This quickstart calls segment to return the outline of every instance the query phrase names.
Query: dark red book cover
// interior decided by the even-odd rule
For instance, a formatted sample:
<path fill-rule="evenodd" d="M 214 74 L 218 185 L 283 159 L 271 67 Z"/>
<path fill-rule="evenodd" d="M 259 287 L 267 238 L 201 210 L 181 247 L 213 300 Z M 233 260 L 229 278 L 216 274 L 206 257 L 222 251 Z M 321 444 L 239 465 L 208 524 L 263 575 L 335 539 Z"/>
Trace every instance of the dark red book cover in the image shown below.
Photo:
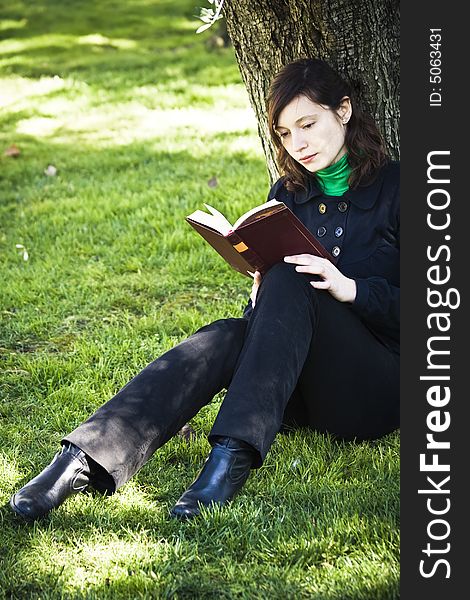
<path fill-rule="evenodd" d="M 234 269 L 246 275 L 257 270 L 263 274 L 274 264 L 283 260 L 284 256 L 306 253 L 326 258 L 335 264 L 336 260 L 323 246 L 284 203 L 279 203 L 274 207 L 260 207 L 259 211 L 251 215 L 237 227 L 224 235 L 205 224 L 200 223 L 189 216 L 187 220 L 214 248 Z"/>

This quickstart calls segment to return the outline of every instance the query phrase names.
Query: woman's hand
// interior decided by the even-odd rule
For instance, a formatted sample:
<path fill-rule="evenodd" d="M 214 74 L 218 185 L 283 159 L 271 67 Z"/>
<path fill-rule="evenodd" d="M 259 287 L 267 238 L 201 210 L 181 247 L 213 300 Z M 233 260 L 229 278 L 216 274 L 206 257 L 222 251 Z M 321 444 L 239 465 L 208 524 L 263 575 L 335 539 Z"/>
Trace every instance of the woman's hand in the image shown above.
<path fill-rule="evenodd" d="M 254 275 L 253 276 L 254 279 L 250 296 L 250 297 L 253 309 L 255 307 L 257 292 L 259 287 L 261 283 L 262 277 L 259 271 L 255 271 Z"/>
<path fill-rule="evenodd" d="M 313 287 L 319 289 L 326 289 L 336 299 L 341 302 L 354 302 L 356 295 L 356 284 L 354 280 L 343 275 L 329 260 L 309 254 L 301 254 L 284 257 L 284 261 L 288 263 L 296 264 L 296 271 L 303 273 L 314 274 L 319 275 L 323 281 L 312 281 L 310 282 Z"/>

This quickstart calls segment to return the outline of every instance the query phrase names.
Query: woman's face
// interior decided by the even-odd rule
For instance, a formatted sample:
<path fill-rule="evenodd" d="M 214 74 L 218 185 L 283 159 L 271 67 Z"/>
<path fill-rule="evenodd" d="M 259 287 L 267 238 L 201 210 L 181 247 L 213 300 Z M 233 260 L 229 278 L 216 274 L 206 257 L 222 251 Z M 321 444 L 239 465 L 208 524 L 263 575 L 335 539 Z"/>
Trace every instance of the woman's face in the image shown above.
<path fill-rule="evenodd" d="M 309 171 L 314 173 L 335 163 L 346 153 L 345 140 L 345 126 L 351 115 L 351 106 L 350 99 L 345 97 L 337 111 L 313 102 L 305 96 L 301 95 L 292 100 L 280 113 L 277 125 L 275 128 L 279 135 L 283 146 L 290 156 Z"/>

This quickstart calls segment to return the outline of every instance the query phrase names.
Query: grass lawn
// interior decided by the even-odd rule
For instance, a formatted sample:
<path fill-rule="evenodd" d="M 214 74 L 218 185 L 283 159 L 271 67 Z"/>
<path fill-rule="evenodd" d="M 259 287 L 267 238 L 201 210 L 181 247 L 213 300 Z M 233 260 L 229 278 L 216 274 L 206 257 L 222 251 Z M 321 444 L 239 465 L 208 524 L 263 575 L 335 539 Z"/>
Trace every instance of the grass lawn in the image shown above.
<path fill-rule="evenodd" d="M 231 48 L 208 49 L 212 30 L 196 36 L 193 0 L 76 1 L 72 2 L 13 0 L 0 6 L 0 440 L 0 598 L 215 598 L 312 598 L 325 600 L 398 599 L 399 561 L 399 434 L 369 444 L 340 443 L 306 430 L 277 438 L 262 468 L 254 472 L 233 504 L 185 524 L 169 518 L 168 511 L 197 473 L 210 448 L 206 438 L 223 397 L 219 396 L 193 420 L 194 439 L 174 438 L 123 488 L 111 498 L 79 494 L 46 519 L 33 525 L 17 522 L 7 505 L 10 495 L 50 461 L 62 437 L 120 388 L 147 363 L 204 324 L 219 318 L 240 315 L 250 290 L 250 281 L 233 272 L 183 219 L 207 201 L 232 218 L 265 199 L 269 183 L 255 123 Z M 16 159 L 3 153 L 14 144 L 20 150 Z"/>

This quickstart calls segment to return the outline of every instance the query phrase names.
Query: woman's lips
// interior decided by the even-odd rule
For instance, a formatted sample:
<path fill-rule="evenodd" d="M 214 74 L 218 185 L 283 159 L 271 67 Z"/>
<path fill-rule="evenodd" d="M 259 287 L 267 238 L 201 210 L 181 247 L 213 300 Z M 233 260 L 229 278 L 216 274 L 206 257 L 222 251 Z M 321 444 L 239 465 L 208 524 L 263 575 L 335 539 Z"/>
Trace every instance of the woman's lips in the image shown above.
<path fill-rule="evenodd" d="M 298 160 L 304 164 L 306 164 L 314 160 L 317 154 L 311 154 L 313 155 L 309 155 Z"/>

